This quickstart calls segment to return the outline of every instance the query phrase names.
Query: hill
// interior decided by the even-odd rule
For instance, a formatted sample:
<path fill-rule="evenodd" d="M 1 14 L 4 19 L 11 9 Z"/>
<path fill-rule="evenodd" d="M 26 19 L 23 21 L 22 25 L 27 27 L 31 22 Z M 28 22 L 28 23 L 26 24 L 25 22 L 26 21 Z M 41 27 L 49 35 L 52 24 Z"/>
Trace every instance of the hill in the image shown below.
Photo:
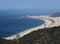
<path fill-rule="evenodd" d="M 48 28 L 40 29 L 36 31 L 34 31 L 28 34 L 17 40 L 13 39 L 15 40 L 10 40 L 0 39 L 0 44 L 60 44 L 60 26 L 58 27 Z"/>
<path fill-rule="evenodd" d="M 52 17 L 59 17 L 60 16 L 60 12 L 58 12 L 54 14 L 53 13 Z"/>

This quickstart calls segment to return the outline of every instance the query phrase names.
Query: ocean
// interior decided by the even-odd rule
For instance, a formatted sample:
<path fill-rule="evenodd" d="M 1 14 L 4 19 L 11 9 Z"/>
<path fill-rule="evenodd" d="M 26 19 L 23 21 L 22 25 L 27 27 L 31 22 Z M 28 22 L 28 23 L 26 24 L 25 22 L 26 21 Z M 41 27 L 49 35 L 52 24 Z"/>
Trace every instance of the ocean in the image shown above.
<path fill-rule="evenodd" d="M 39 19 L 27 18 L 22 18 L 20 17 L 25 16 L 29 14 L 30 15 L 40 15 L 40 13 L 36 13 L 32 12 L 32 14 L 30 11 L 30 13 L 26 11 L 25 12 L 21 11 L 23 12 L 19 11 L 0 11 L 0 37 L 8 37 L 16 34 L 24 31 L 31 28 L 41 25 L 45 22 L 44 21 Z M 20 19 L 17 19 L 18 18 Z"/>

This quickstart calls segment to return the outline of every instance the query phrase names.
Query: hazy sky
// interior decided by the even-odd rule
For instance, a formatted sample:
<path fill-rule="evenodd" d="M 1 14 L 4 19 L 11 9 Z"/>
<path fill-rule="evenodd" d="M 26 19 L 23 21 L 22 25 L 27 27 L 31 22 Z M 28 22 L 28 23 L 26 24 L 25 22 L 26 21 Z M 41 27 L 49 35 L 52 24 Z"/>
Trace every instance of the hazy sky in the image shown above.
<path fill-rule="evenodd" d="M 56 9 L 54 8 L 58 9 L 56 8 L 60 9 L 60 0 L 0 0 L 0 9 L 18 9 L 25 8 L 23 9 L 27 8 L 25 9 L 30 8 L 43 9 L 41 8 L 48 9 Z"/>

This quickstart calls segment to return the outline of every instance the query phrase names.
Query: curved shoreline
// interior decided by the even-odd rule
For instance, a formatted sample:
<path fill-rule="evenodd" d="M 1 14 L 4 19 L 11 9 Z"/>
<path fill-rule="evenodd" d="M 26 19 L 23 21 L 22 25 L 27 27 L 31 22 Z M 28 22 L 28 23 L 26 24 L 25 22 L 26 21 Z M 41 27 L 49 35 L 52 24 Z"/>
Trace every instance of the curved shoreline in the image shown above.
<path fill-rule="evenodd" d="M 28 18 L 32 18 L 44 20 L 45 22 L 45 23 L 41 25 L 27 30 L 17 34 L 6 38 L 3 38 L 9 40 L 17 39 L 18 34 L 20 39 L 20 37 L 22 37 L 27 34 L 35 30 L 42 29 L 42 28 L 46 28 L 50 27 L 48 28 L 56 26 L 54 25 L 56 21 L 54 20 L 55 19 L 48 16 L 47 17 L 45 16 L 27 16 Z M 54 22 L 53 23 L 53 21 L 54 21 Z"/>

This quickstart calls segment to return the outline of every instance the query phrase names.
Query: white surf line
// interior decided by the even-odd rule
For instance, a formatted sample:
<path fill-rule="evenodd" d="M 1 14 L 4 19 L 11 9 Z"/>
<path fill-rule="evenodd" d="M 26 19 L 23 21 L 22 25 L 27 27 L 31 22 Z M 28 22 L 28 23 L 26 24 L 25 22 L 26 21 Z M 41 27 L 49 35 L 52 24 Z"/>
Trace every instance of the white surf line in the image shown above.
<path fill-rule="evenodd" d="M 20 39 L 21 36 L 22 37 L 27 34 L 35 30 L 42 29 L 43 28 L 53 27 L 52 25 L 51 27 L 52 21 L 51 20 L 47 20 L 46 18 L 39 16 L 40 17 L 34 16 L 36 17 L 32 16 L 27 17 L 30 18 L 32 18 L 44 20 L 45 22 L 45 23 L 39 26 L 29 29 L 27 29 L 27 30 L 14 35 L 9 37 L 4 38 L 4 39 L 11 40 L 18 38 L 17 37 L 18 34 Z M 45 26 L 46 23 L 46 27 Z M 48 19 L 49 19 L 49 18 L 48 17 Z"/>

